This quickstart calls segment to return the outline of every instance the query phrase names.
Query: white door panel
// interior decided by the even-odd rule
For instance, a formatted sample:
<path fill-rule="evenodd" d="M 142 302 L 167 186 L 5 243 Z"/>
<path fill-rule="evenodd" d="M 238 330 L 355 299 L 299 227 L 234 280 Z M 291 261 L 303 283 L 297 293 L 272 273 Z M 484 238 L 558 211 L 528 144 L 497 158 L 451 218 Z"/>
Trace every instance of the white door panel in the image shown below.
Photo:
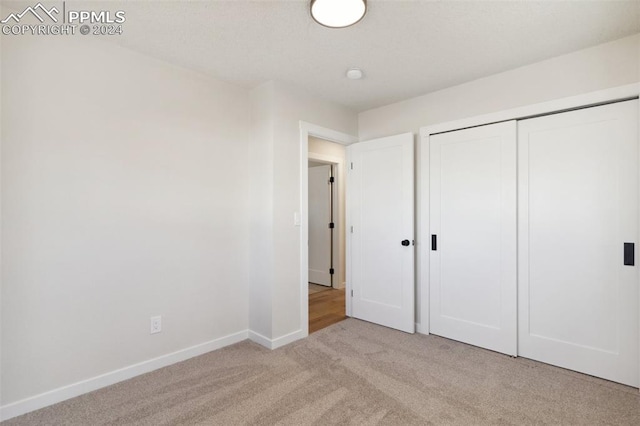
<path fill-rule="evenodd" d="M 437 250 L 430 250 L 430 332 L 439 335 L 505 353 L 515 355 L 517 350 L 516 279 L 516 123 L 512 121 L 430 136 L 430 234 L 437 236 Z"/>
<path fill-rule="evenodd" d="M 308 194 L 309 208 L 309 282 L 326 286 L 331 286 L 331 277 L 330 273 L 331 263 L 331 231 L 328 224 L 331 220 L 331 195 L 329 182 L 330 174 L 330 165 L 310 167 L 308 171 L 309 186 Z"/>
<path fill-rule="evenodd" d="M 349 201 L 348 208 L 352 233 L 348 234 L 351 240 L 351 263 L 350 267 L 351 287 L 353 291 L 352 312 L 354 317 L 412 333 L 415 329 L 414 308 L 414 247 L 412 243 L 414 238 L 413 141 L 412 133 L 353 144 L 348 149 L 352 167 L 349 174 Z M 401 245 L 402 240 L 408 240 L 410 245 Z"/>
<path fill-rule="evenodd" d="M 630 101 L 521 121 L 519 127 L 519 355 L 638 387 L 638 282 L 637 267 L 623 265 L 623 242 L 637 242 L 638 226 L 638 118 L 637 101 Z"/>

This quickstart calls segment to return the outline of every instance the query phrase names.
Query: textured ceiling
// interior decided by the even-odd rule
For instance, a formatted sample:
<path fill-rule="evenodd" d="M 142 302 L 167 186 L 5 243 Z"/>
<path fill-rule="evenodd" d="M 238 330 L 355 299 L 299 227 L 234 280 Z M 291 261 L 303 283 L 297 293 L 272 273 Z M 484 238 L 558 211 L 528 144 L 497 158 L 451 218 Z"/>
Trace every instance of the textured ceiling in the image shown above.
<path fill-rule="evenodd" d="M 269 80 L 277 80 L 306 88 L 309 92 L 360 111 L 390 103 L 640 32 L 640 1 L 415 1 L 369 0 L 368 13 L 358 25 L 344 29 L 328 29 L 317 24 L 310 18 L 307 1 L 127 1 L 89 2 L 86 8 L 95 9 L 100 5 L 109 10 L 120 8 L 126 11 L 125 34 L 110 40 L 130 48 L 249 88 Z M 345 70 L 355 66 L 364 69 L 365 78 L 358 81 L 345 79 Z M 86 2 L 67 2 L 75 7 Z"/>

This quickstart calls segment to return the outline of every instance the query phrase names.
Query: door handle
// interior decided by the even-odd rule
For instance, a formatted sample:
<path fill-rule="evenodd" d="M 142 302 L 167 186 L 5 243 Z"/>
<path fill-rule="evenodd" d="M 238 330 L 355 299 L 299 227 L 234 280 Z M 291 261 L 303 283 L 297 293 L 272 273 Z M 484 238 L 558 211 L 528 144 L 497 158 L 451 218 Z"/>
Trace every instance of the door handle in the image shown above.
<path fill-rule="evenodd" d="M 431 250 L 433 251 L 437 251 L 437 235 L 433 234 L 431 236 Z"/>
<path fill-rule="evenodd" d="M 410 245 L 410 241 L 406 239 L 401 242 L 402 246 L 408 246 Z"/>
<path fill-rule="evenodd" d="M 624 245 L 624 252 L 623 259 L 624 265 L 633 266 L 635 265 L 635 250 L 634 243 L 629 243 L 625 242 Z"/>

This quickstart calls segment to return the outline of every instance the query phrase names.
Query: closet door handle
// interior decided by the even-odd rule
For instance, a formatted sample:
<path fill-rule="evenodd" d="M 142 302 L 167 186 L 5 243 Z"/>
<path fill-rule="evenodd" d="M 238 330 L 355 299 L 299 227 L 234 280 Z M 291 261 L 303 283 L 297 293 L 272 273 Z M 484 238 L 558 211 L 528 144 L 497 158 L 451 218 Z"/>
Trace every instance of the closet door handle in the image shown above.
<path fill-rule="evenodd" d="M 410 245 L 410 241 L 406 239 L 401 242 L 402 246 L 408 246 Z"/>
<path fill-rule="evenodd" d="M 433 251 L 437 251 L 437 235 L 433 234 L 431 236 L 431 250 Z"/>
<path fill-rule="evenodd" d="M 635 250 L 634 243 L 629 243 L 625 242 L 624 245 L 624 255 L 623 257 L 624 265 L 633 266 L 635 265 Z"/>

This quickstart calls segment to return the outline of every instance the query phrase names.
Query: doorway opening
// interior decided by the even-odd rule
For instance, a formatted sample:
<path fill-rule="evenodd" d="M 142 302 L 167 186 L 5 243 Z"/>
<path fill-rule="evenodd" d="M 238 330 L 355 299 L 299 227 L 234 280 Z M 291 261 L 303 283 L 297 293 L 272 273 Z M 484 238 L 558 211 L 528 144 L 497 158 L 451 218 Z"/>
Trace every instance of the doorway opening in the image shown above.
<path fill-rule="evenodd" d="M 337 287 L 337 280 L 335 276 L 335 265 L 337 256 L 336 233 L 340 229 L 336 227 L 337 217 L 336 213 L 337 195 L 337 183 L 335 179 L 334 163 L 326 164 L 322 162 L 310 159 L 308 175 L 309 183 L 309 215 L 308 219 L 309 235 L 309 272 L 310 294 L 324 289 Z"/>
<path fill-rule="evenodd" d="M 343 145 L 309 135 L 308 142 L 308 283 L 309 334 L 346 319 L 345 288 L 345 197 L 344 166 L 346 159 L 346 151 Z"/>
<path fill-rule="evenodd" d="M 349 145 L 358 142 L 358 138 L 354 136 L 306 122 L 300 120 L 300 212 L 294 213 L 294 221 L 300 225 L 300 292 L 300 323 L 302 336 L 306 337 L 309 333 L 309 259 L 308 240 L 309 236 L 308 219 L 309 211 L 308 196 L 309 146 L 311 137 L 334 143 L 345 148 Z M 345 246 L 338 246 L 338 253 L 341 249 L 344 254 L 339 255 L 334 274 L 339 286 L 344 288 L 344 294 L 350 294 L 350 281 L 348 277 L 349 272 L 347 266 L 348 257 L 345 237 Z M 330 153 L 311 152 L 313 160 L 337 164 L 336 178 L 338 187 L 343 186 L 346 196 L 346 158 L 335 160 Z M 345 305 L 345 316 L 351 316 L 351 297 L 346 297 L 342 305 Z M 342 225 L 342 236 L 346 227 Z M 340 259 L 345 259 L 341 267 Z M 346 215 L 342 224 L 346 223 Z M 341 203 L 344 209 L 345 203 Z M 340 219 L 337 226 L 340 227 Z"/>

